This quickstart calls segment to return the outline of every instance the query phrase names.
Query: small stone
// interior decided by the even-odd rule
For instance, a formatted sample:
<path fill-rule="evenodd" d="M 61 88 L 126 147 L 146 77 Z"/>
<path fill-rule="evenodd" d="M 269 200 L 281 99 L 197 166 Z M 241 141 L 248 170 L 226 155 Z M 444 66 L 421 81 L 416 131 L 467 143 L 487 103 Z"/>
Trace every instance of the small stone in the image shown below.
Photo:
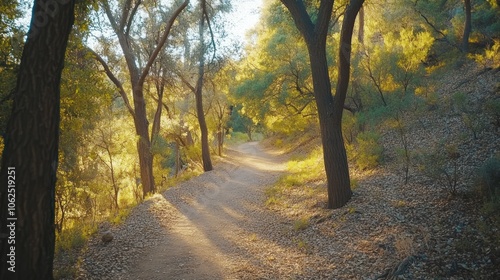
<path fill-rule="evenodd" d="M 107 243 L 111 242 L 113 240 L 113 236 L 111 232 L 108 231 L 104 233 L 103 234 L 101 238 L 102 242 Z"/>

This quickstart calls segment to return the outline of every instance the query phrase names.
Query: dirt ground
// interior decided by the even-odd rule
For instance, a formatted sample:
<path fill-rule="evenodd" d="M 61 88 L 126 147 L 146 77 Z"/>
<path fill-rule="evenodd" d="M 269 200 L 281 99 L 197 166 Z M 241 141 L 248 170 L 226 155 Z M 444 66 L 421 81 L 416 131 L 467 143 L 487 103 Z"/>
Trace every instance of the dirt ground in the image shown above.
<path fill-rule="evenodd" d="M 263 217 L 262 207 L 263 189 L 274 182 L 279 174 L 284 170 L 283 159 L 266 151 L 256 142 L 251 142 L 240 145 L 234 150 L 229 150 L 224 162 L 215 167 L 220 170 L 216 176 L 205 176 L 201 179 L 188 181 L 178 189 L 186 188 L 185 184 L 196 185 L 204 185 L 200 192 L 190 196 L 175 194 L 176 190 L 164 192 L 163 197 L 174 206 L 178 212 L 177 216 L 169 225 L 169 230 L 158 245 L 139 259 L 135 266 L 130 268 L 128 279 L 230 279 L 242 269 L 242 263 L 248 263 L 259 259 L 241 245 L 250 237 L 257 241 L 257 232 L 264 221 L 269 221 L 269 217 Z M 271 249 L 266 244 L 262 244 L 262 250 Z M 226 172 L 220 172 L 221 168 Z"/>

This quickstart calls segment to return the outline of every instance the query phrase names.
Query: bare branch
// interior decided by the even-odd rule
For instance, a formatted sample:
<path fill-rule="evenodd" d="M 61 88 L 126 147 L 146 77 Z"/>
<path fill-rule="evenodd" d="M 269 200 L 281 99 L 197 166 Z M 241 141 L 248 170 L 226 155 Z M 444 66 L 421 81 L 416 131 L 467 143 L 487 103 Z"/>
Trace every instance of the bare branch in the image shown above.
<path fill-rule="evenodd" d="M 311 41 L 315 38 L 310 37 L 314 35 L 314 31 L 315 27 L 308 14 L 305 6 L 302 0 L 280 0 L 284 4 L 291 14 L 298 29 L 303 35 L 307 42 Z"/>
<path fill-rule="evenodd" d="M 108 18 L 114 31 L 118 34 L 119 32 L 119 28 L 117 24 L 116 20 L 113 15 L 109 6 L 109 5 L 108 1 L 104 1 L 102 2 L 103 7 Z"/>
<path fill-rule="evenodd" d="M 194 93 L 196 92 L 196 88 L 189 83 L 190 82 L 186 80 L 184 76 L 178 73 L 177 74 L 177 75 L 186 86 Z"/>
<path fill-rule="evenodd" d="M 446 35 L 441 31 L 420 11 L 415 7 L 415 10 L 426 22 L 435 32 L 442 36 L 442 40 L 443 40 L 450 45 L 456 48 L 461 49 L 457 45 L 449 41 Z M 415 4 L 416 6 L 416 3 Z"/>
<path fill-rule="evenodd" d="M 132 4 L 132 0 L 126 0 L 123 7 L 122 15 L 120 20 L 119 29 L 117 29 L 121 32 L 123 32 L 124 29 L 128 19 L 131 5 Z M 132 20 L 128 21 L 131 22 Z"/>
<path fill-rule="evenodd" d="M 211 37 L 211 44 L 213 47 L 214 48 L 212 62 L 215 60 L 216 56 L 216 46 L 214 37 L 215 37 L 212 29 L 211 22 L 209 18 L 208 13 L 206 7 L 206 1 L 203 1 L 203 16 L 205 19 L 208 25 L 209 30 Z"/>
<path fill-rule="evenodd" d="M 138 8 L 142 2 L 141 0 L 138 0 L 135 4 L 129 17 L 129 19 L 124 33 L 127 38 L 129 36 L 130 28 L 131 30 L 131 25 L 133 21 L 133 19 L 138 10 Z"/>
<path fill-rule="evenodd" d="M 101 56 L 91 49 L 87 47 L 87 51 L 92 54 L 95 59 L 102 65 L 106 74 L 109 78 L 115 85 L 117 87 L 120 94 L 123 99 L 126 106 L 130 114 L 135 118 L 135 112 L 132 107 L 125 91 L 122 84 L 111 71 L 109 67 L 106 62 Z"/>
<path fill-rule="evenodd" d="M 166 41 L 173 25 L 176 19 L 182 11 L 188 4 L 190 0 L 186 0 L 181 4 L 173 14 L 167 23 L 164 33 L 152 55 L 150 56 L 148 61 L 142 72 L 142 73 L 139 79 L 139 84 L 143 84 L 147 75 L 148 75 L 150 69 L 159 53 L 165 44 Z"/>

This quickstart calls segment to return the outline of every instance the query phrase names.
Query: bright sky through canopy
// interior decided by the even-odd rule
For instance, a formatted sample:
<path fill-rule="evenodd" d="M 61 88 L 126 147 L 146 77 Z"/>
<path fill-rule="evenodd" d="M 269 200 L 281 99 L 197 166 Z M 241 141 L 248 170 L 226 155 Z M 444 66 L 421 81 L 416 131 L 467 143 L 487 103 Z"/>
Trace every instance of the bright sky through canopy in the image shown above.
<path fill-rule="evenodd" d="M 251 29 L 258 23 L 260 16 L 261 9 L 263 0 L 241 0 L 237 1 L 232 1 L 233 11 L 227 15 L 227 30 L 229 37 L 230 37 L 239 42 L 244 43 L 246 42 L 246 33 Z"/>

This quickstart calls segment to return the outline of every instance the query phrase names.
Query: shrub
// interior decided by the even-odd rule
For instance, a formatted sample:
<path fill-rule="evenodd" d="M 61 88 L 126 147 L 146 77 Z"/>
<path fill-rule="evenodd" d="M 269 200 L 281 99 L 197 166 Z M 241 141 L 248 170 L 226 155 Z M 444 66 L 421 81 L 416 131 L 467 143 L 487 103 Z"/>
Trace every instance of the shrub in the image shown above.
<path fill-rule="evenodd" d="M 494 39 L 494 43 L 487 48 L 484 53 L 485 54 L 474 54 L 470 55 L 470 57 L 480 64 L 481 64 L 485 67 L 497 68 L 500 67 L 500 39 Z"/>
<path fill-rule="evenodd" d="M 476 222 L 481 233 L 486 237 L 486 241 L 488 241 L 488 246 L 500 246 L 500 231 L 498 230 L 500 227 L 500 156 L 495 158 L 491 158 L 488 160 L 477 170 L 476 183 L 482 202 L 481 210 L 483 217 Z"/>
<path fill-rule="evenodd" d="M 496 126 L 498 129 L 500 126 L 500 99 L 495 99 L 497 100 L 490 100 L 486 102 L 485 107 L 486 111 L 492 118 L 492 124 Z"/>
<path fill-rule="evenodd" d="M 304 217 L 300 219 L 296 221 L 295 221 L 293 226 L 295 231 L 304 230 L 308 227 L 309 227 L 309 219 L 305 217 Z"/>
<path fill-rule="evenodd" d="M 383 148 L 379 143 L 380 135 L 375 132 L 360 132 L 356 138 L 356 143 L 354 147 L 350 147 L 349 151 L 353 154 L 353 157 L 358 168 L 363 169 L 371 169 L 377 167 L 381 161 L 382 157 Z"/>
<path fill-rule="evenodd" d="M 485 199 L 487 202 L 491 202 L 495 200 L 500 200 L 500 158 L 491 158 L 485 162 L 483 166 L 478 169 L 476 180 L 476 184 L 479 189 L 481 197 Z"/>
<path fill-rule="evenodd" d="M 458 165 L 458 160 L 461 156 L 456 146 L 451 144 L 446 145 L 442 143 L 429 152 L 423 152 L 417 155 L 415 159 L 419 170 L 425 176 L 437 182 L 446 189 L 452 195 L 456 195 L 459 180 Z"/>
<path fill-rule="evenodd" d="M 63 230 L 60 234 L 57 234 L 56 239 L 55 253 L 57 254 L 61 251 L 67 251 L 83 247 L 83 246 L 91 235 L 96 232 L 97 228 L 94 226 L 88 225 L 86 226 L 77 226 L 67 229 Z"/>

